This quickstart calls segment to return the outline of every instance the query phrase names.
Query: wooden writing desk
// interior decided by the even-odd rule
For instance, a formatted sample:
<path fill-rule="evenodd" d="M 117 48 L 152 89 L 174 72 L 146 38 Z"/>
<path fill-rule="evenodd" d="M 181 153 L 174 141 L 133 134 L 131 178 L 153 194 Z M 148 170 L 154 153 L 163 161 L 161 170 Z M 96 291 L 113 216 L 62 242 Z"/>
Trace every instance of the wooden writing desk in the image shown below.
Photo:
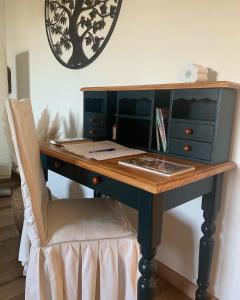
<path fill-rule="evenodd" d="M 162 221 L 164 212 L 203 195 L 202 205 L 204 220 L 202 227 L 203 236 L 200 242 L 199 269 L 197 284 L 198 284 L 198 289 L 196 293 L 196 299 L 201 300 L 206 300 L 209 276 L 213 252 L 214 242 L 212 237 L 215 231 L 214 221 L 220 208 L 222 178 L 223 173 L 234 168 L 235 164 L 232 162 L 227 162 L 215 165 L 205 164 L 172 157 L 166 158 L 171 161 L 178 162 L 195 166 L 195 170 L 187 173 L 168 178 L 152 174 L 118 165 L 118 159 L 114 159 L 98 162 L 100 161 L 89 160 L 66 152 L 61 148 L 52 145 L 42 144 L 41 147 L 42 159 L 45 170 L 49 169 L 97 191 L 101 193 L 112 197 L 138 211 L 138 240 L 141 249 L 142 257 L 139 263 L 139 270 L 141 274 L 138 283 L 138 300 L 154 300 L 155 274 L 154 259 L 157 248 L 161 241 Z M 158 157 L 162 159 L 166 157 L 158 154 L 151 153 L 150 155 Z"/>

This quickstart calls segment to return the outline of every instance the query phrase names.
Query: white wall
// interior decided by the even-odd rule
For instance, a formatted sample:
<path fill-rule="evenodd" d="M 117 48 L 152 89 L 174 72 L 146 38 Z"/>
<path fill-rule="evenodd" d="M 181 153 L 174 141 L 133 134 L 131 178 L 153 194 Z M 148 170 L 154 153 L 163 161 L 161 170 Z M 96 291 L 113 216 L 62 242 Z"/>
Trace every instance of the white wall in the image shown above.
<path fill-rule="evenodd" d="M 6 39 L 5 30 L 5 5 L 4 0 L 0 0 L 0 42 L 5 43 Z"/>
<path fill-rule="evenodd" d="M 171 1 L 155 0 L 138 0 L 124 1 L 116 28 L 107 46 L 97 60 L 85 69 L 79 70 L 70 70 L 63 67 L 57 62 L 52 54 L 48 45 L 44 25 L 44 1 L 36 0 L 7 0 L 6 5 L 7 42 L 10 65 L 13 71 L 13 96 L 17 96 L 17 89 L 24 93 L 21 87 L 24 83 L 17 83 L 16 77 L 21 79 L 21 74 L 29 72 L 30 83 L 28 90 L 24 92 L 31 97 L 36 118 L 47 104 L 52 112 L 60 111 L 63 116 L 67 128 L 71 122 L 75 130 L 67 129 L 67 134 L 82 135 L 82 95 L 78 90 L 84 86 L 159 83 L 177 81 L 178 71 L 185 65 L 189 63 L 199 63 L 218 71 L 218 79 L 240 82 L 240 60 L 239 56 L 240 38 L 239 30 L 240 26 L 240 2 L 236 0 L 220 0 L 204 1 L 176 0 Z M 221 218 L 218 224 L 219 235 L 212 276 L 211 291 L 222 300 L 234 300 L 238 298 L 239 266 L 240 235 L 238 235 L 240 203 L 238 199 L 240 173 L 236 170 L 225 176 L 224 199 L 224 209 L 221 213 Z M 198 247 L 198 242 L 201 235 L 200 226 L 202 220 L 200 206 L 200 198 L 174 210 L 165 216 L 164 227 L 164 238 L 158 256 L 161 261 L 191 280 L 195 281 L 197 275 Z M 81 193 L 80 187 L 71 184 L 70 193 L 65 179 L 52 176 L 50 182 L 58 196 Z M 236 115 L 232 158 L 238 163 L 240 159 L 239 119 L 239 105 L 236 110 Z M 15 75 L 16 59 L 17 57 L 18 76 Z M 23 61 L 29 60 L 29 69 Z"/>

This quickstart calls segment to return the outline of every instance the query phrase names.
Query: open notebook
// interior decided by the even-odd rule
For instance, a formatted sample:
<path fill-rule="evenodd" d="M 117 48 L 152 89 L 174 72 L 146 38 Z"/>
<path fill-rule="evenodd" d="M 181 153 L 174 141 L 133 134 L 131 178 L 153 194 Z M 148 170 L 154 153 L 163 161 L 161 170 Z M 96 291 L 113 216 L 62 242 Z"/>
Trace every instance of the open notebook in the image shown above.
<path fill-rule="evenodd" d="M 71 143 L 64 144 L 63 142 L 62 146 L 63 146 L 65 150 L 74 154 L 98 160 L 104 160 L 108 159 L 121 157 L 146 153 L 145 151 L 133 149 L 129 148 L 113 142 L 109 141 L 98 141 L 100 142 L 77 143 L 69 144 Z"/>

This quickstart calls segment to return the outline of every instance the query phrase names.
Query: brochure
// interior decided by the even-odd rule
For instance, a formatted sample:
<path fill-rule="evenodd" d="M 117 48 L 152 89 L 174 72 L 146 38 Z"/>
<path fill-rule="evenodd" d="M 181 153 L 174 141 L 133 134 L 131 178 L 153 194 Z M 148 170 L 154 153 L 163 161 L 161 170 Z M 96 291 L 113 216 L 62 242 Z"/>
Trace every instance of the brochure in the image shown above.
<path fill-rule="evenodd" d="M 177 163 L 170 162 L 165 160 L 163 160 L 148 156 L 141 156 L 143 157 L 132 158 L 124 160 L 120 160 L 118 163 L 122 165 L 135 168 L 154 173 L 159 175 L 166 176 L 171 176 L 183 173 L 189 171 L 193 170 L 196 168 L 193 166 L 185 165 Z"/>

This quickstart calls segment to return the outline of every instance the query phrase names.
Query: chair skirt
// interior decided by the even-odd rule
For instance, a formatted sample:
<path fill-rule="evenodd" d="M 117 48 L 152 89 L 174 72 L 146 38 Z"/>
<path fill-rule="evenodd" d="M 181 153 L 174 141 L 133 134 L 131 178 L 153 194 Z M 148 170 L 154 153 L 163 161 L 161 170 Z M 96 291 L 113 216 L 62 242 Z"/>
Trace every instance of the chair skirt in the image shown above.
<path fill-rule="evenodd" d="M 137 267 L 140 256 L 139 247 L 134 233 L 129 236 L 120 238 L 83 241 L 66 242 L 44 247 L 31 247 L 30 258 L 27 274 L 25 299 L 28 300 L 132 300 L 137 299 L 137 286 L 138 272 Z"/>

